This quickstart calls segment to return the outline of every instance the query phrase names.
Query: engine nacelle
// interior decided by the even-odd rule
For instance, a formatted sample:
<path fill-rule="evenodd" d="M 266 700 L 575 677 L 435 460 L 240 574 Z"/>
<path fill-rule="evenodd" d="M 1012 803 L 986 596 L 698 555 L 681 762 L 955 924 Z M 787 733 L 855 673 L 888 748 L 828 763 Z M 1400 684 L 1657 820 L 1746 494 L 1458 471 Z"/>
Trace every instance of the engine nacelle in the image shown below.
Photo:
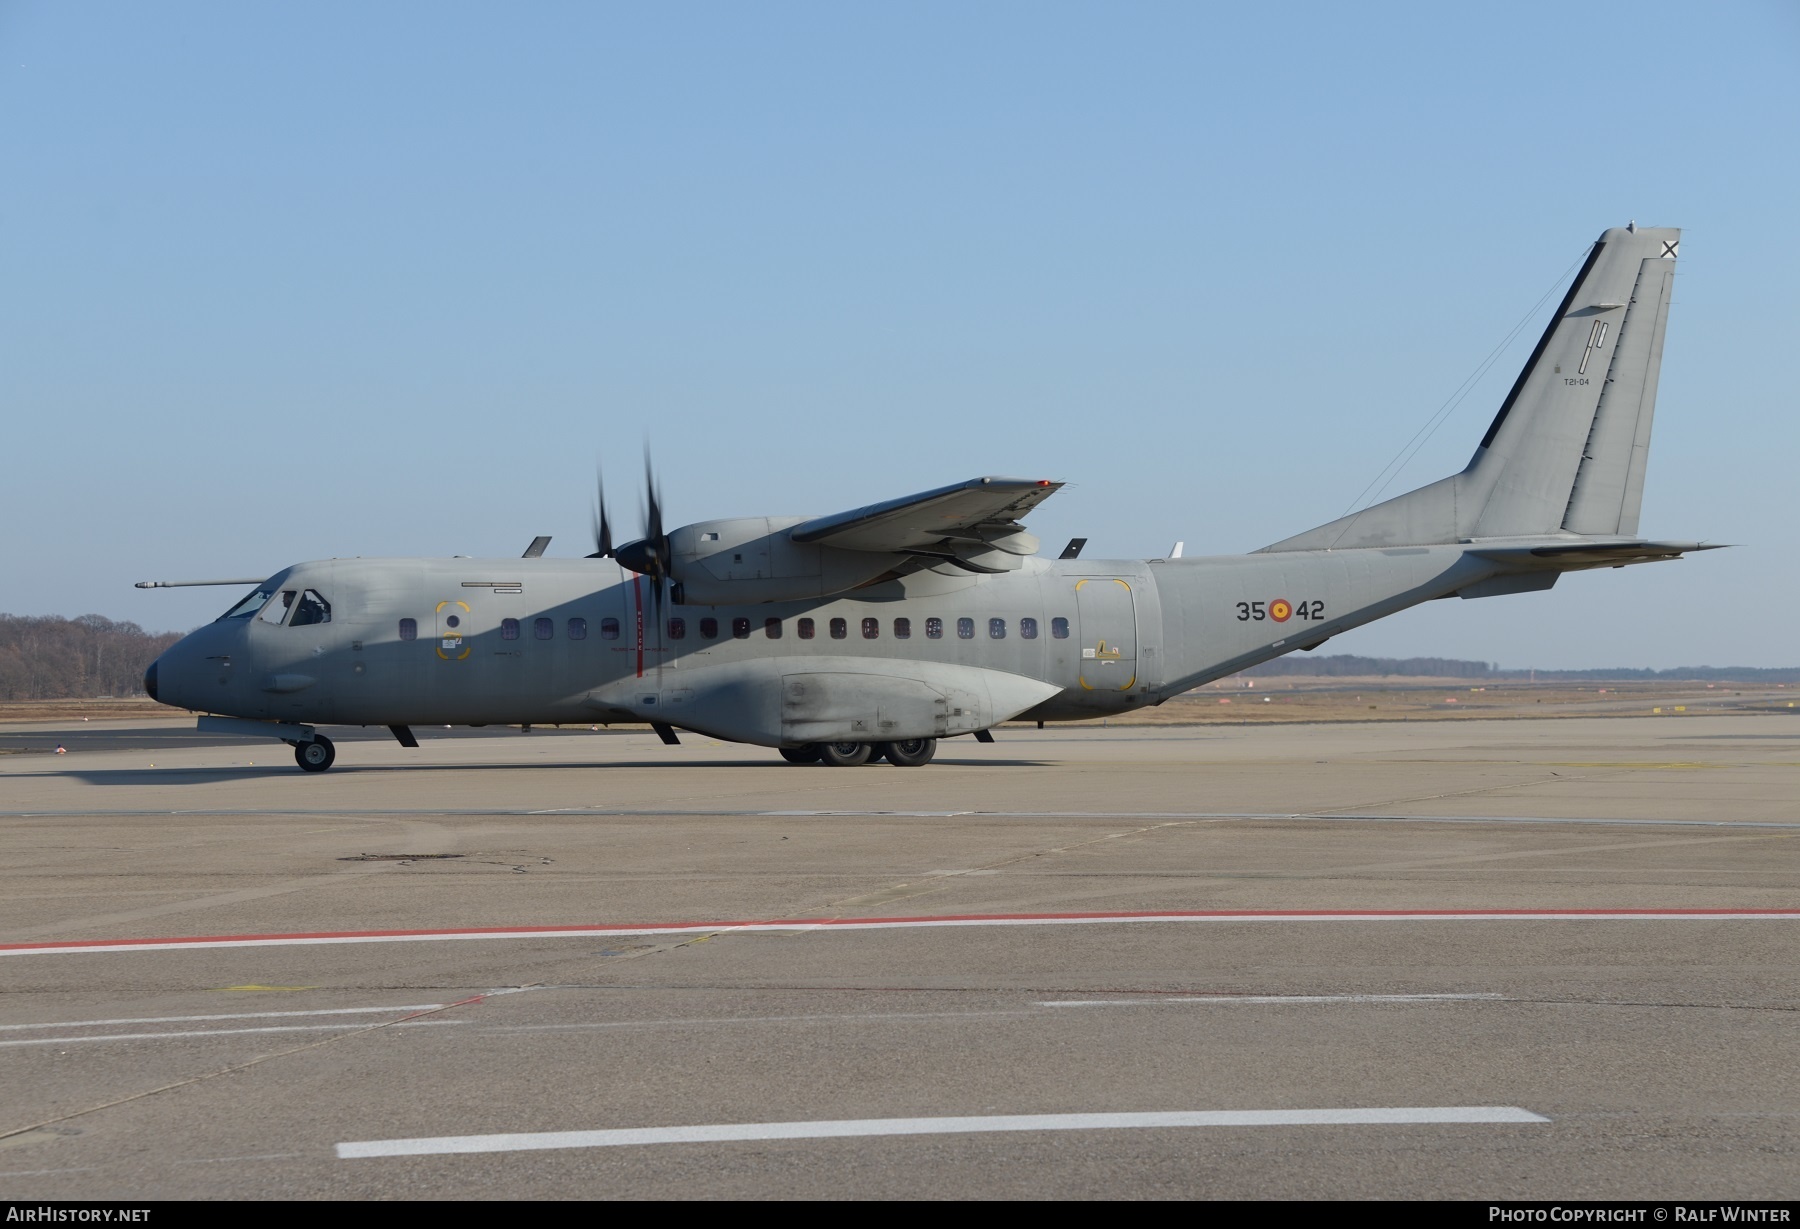
<path fill-rule="evenodd" d="M 818 598 L 854 589 L 888 573 L 908 558 L 897 554 L 849 550 L 793 542 L 786 532 L 805 518 L 749 517 L 699 522 L 678 528 L 669 534 L 672 554 L 671 578 L 677 586 L 678 601 L 690 605 L 764 603 Z"/>

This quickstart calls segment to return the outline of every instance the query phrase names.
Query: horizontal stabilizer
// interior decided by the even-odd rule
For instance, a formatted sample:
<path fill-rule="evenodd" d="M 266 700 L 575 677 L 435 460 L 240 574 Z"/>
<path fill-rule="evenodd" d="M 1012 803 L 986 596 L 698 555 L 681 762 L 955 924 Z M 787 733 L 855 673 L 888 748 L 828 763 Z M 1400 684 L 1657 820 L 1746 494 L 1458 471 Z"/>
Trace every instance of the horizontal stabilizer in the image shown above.
<path fill-rule="evenodd" d="M 1564 570 L 1619 566 L 1679 558 L 1686 553 L 1723 548 L 1726 544 L 1719 543 L 1589 539 L 1585 540 L 1471 547 L 1469 553 L 1486 559 L 1518 566 Z"/>

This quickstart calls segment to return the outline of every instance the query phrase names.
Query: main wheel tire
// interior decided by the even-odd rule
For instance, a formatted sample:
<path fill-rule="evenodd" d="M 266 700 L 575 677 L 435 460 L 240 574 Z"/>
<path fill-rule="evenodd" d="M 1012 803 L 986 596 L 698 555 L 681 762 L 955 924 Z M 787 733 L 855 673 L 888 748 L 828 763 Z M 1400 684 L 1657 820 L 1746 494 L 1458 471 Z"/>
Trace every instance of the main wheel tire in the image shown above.
<path fill-rule="evenodd" d="M 779 752 L 783 759 L 792 764 L 817 764 L 820 759 L 820 752 L 817 744 L 807 744 L 797 747 L 779 747 Z"/>
<path fill-rule="evenodd" d="M 295 744 L 295 760 L 302 770 L 310 772 L 322 772 L 330 768 L 335 760 L 335 748 L 331 740 L 323 736 L 315 736 L 314 741 Z"/>
<path fill-rule="evenodd" d="M 817 744 L 819 751 L 819 762 L 827 766 L 839 766 L 846 767 L 866 764 L 872 757 L 873 749 L 869 743 L 837 742 Z"/>
<path fill-rule="evenodd" d="M 886 757 L 890 764 L 901 767 L 912 767 L 921 766 L 931 761 L 935 754 L 936 740 L 929 738 L 892 741 L 886 745 Z"/>

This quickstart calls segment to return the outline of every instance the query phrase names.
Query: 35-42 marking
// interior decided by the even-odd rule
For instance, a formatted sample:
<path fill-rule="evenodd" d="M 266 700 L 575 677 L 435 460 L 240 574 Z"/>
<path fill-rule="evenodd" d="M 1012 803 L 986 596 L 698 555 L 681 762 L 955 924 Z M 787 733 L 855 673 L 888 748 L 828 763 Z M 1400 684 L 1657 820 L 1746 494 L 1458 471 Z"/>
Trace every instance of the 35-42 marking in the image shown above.
<path fill-rule="evenodd" d="M 1294 602 L 1279 598 L 1268 601 L 1241 601 L 1236 604 L 1236 618 L 1240 621 L 1264 621 L 1287 622 L 1291 617 L 1307 621 L 1324 620 L 1324 602 L 1320 600 L 1305 600 Z"/>

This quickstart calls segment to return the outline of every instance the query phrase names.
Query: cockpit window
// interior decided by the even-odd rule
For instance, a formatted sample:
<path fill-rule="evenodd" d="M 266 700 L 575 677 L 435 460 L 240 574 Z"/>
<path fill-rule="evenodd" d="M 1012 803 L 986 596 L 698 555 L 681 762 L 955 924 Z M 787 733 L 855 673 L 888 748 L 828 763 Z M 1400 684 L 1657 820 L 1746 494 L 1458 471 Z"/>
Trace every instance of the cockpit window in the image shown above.
<path fill-rule="evenodd" d="M 218 621 L 233 619 L 247 619 L 251 617 L 267 603 L 275 590 L 261 586 L 235 604 L 231 609 L 221 616 Z"/>
<path fill-rule="evenodd" d="M 296 596 L 296 591 L 287 590 L 276 594 L 263 606 L 257 617 L 262 622 L 278 625 L 284 622 Z"/>
<path fill-rule="evenodd" d="M 329 623 L 331 616 L 330 604 L 315 590 L 308 589 L 301 595 L 289 626 L 299 626 Z"/>

